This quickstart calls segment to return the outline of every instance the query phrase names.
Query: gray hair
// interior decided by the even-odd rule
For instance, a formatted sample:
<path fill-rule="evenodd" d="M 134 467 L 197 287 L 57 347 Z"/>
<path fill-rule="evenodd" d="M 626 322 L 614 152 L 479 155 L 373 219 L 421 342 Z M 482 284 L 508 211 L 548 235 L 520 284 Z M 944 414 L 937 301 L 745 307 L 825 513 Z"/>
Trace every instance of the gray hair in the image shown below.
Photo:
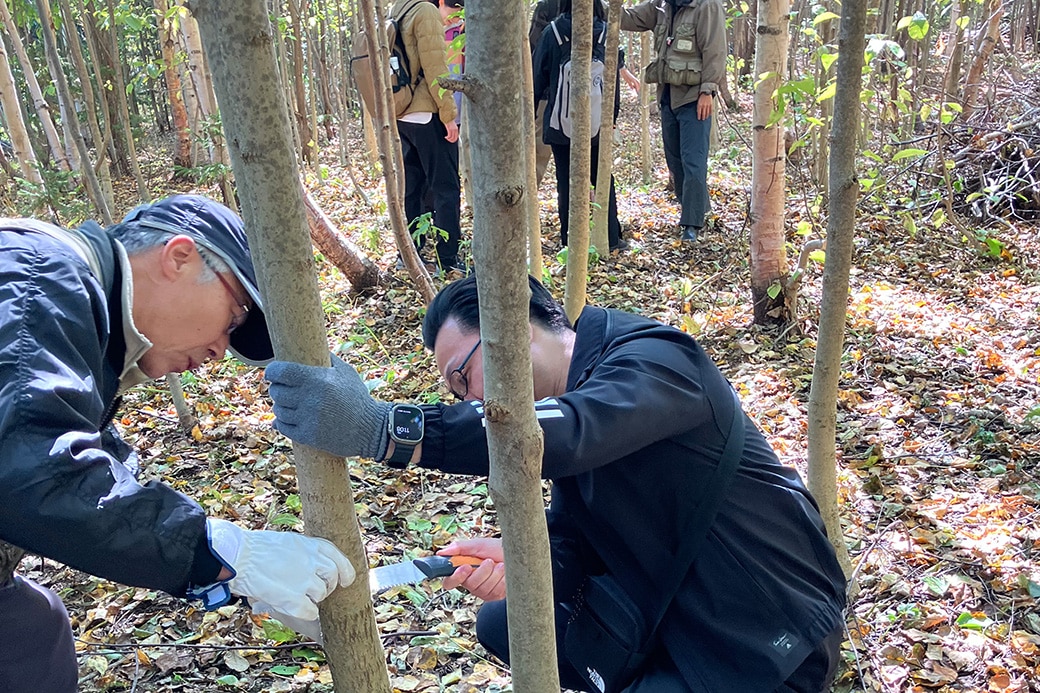
<path fill-rule="evenodd" d="M 165 230 L 149 228 L 132 223 L 121 223 L 110 227 L 108 231 L 110 235 L 121 243 L 129 256 L 136 255 L 166 244 L 175 234 Z M 203 284 L 216 280 L 216 273 L 232 273 L 232 269 L 225 261 L 196 241 L 196 248 L 203 262 L 204 267 L 198 278 L 198 283 Z"/>

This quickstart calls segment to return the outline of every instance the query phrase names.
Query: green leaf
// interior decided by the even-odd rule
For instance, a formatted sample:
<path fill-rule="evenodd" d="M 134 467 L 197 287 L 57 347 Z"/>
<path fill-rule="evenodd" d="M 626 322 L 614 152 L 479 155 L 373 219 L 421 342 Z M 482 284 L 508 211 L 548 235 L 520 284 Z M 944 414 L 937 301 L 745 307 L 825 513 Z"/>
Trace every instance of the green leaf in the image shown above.
<path fill-rule="evenodd" d="M 941 597 L 946 591 L 948 587 L 948 582 L 946 578 L 942 576 L 924 576 L 923 581 L 930 592 L 937 597 Z"/>
<path fill-rule="evenodd" d="M 215 681 L 218 685 L 230 687 L 239 687 L 240 683 L 239 679 L 233 675 L 228 675 L 217 678 Z"/>
<path fill-rule="evenodd" d="M 912 148 L 907 148 L 897 152 L 892 158 L 893 162 L 912 157 L 920 157 L 929 154 L 927 150 Z"/>
<path fill-rule="evenodd" d="M 284 643 L 294 640 L 298 637 L 295 631 L 287 627 L 275 619 L 270 618 L 263 621 L 263 626 L 264 636 L 270 640 L 280 643 Z"/>
<path fill-rule="evenodd" d="M 809 258 L 812 261 L 821 264 L 825 264 L 826 252 L 820 248 L 816 250 L 810 251 Z"/>
<path fill-rule="evenodd" d="M 779 281 L 775 281 L 767 288 L 767 294 L 771 300 L 776 300 L 781 293 L 782 287 Z"/>
<path fill-rule="evenodd" d="M 306 647 L 291 649 L 292 657 L 308 660 L 306 661 L 322 662 L 326 661 L 326 657 L 322 652 Z"/>
<path fill-rule="evenodd" d="M 956 619 L 956 625 L 968 630 L 972 630 L 982 632 L 994 622 L 983 614 L 980 618 L 969 612 L 964 612 Z"/>
<path fill-rule="evenodd" d="M 285 502 L 286 507 L 293 511 L 300 511 L 302 508 L 302 503 L 298 494 L 292 494 L 287 496 Z"/>
<path fill-rule="evenodd" d="M 293 676 L 300 671 L 301 667 L 297 665 L 276 665 L 267 670 L 276 675 L 289 677 Z"/>
<path fill-rule="evenodd" d="M 821 53 L 820 58 L 821 64 L 824 70 L 829 70 L 833 63 L 838 59 L 839 55 L 837 52 L 833 52 L 829 53 Z"/>
<path fill-rule="evenodd" d="M 836 90 L 836 82 L 831 82 L 820 92 L 817 98 L 818 101 L 821 102 L 834 97 Z"/>
<path fill-rule="evenodd" d="M 293 515 L 285 513 L 281 513 L 273 518 L 271 521 L 271 525 L 282 526 L 295 526 L 301 524 L 303 520 Z"/>
<path fill-rule="evenodd" d="M 834 19 L 840 19 L 840 15 L 830 11 L 825 11 L 813 18 L 813 25 L 816 26 L 826 21 Z"/>

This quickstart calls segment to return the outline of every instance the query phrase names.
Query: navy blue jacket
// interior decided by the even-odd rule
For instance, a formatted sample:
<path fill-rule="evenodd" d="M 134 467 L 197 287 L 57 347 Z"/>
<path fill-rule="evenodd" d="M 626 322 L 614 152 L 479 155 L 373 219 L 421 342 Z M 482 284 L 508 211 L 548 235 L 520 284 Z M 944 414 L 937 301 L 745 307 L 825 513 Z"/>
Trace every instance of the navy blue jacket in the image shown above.
<path fill-rule="evenodd" d="M 579 321 L 566 394 L 536 403 L 544 436 L 543 477 L 554 480 L 548 520 L 556 562 L 577 560 L 556 555 L 561 536 L 577 537 L 587 550 L 571 571 L 597 573 L 609 563 L 614 578 L 653 616 L 653 586 L 668 562 L 645 558 L 676 554 L 686 537 L 680 532 L 701 486 L 719 461 L 728 433 L 731 387 L 695 339 L 671 327 L 621 311 L 585 307 Z M 841 623 L 846 584 L 816 506 L 795 470 L 782 465 L 756 425 L 742 413 L 747 437 L 740 467 L 701 548 L 657 634 L 693 691 L 774 691 L 829 632 Z M 487 475 L 489 463 L 480 403 L 425 406 L 426 430 L 420 464 L 450 472 Z M 574 522 L 574 505 L 584 505 L 594 522 Z M 621 566 L 607 558 L 620 554 L 632 557 Z M 712 406 L 728 408 L 717 424 Z"/>
<path fill-rule="evenodd" d="M 196 502 L 158 482 L 139 483 L 134 476 L 134 456 L 109 423 L 114 413 L 125 352 L 121 298 L 123 279 L 115 248 L 117 243 L 94 223 L 81 228 L 96 259 L 99 275 L 64 241 L 29 229 L 14 229 L 10 223 L 0 227 L 0 539 L 97 576 L 123 583 L 183 595 L 189 584 L 204 585 L 214 582 L 220 567 L 208 548 L 204 513 Z M 19 220 L 29 226 L 40 223 Z"/>

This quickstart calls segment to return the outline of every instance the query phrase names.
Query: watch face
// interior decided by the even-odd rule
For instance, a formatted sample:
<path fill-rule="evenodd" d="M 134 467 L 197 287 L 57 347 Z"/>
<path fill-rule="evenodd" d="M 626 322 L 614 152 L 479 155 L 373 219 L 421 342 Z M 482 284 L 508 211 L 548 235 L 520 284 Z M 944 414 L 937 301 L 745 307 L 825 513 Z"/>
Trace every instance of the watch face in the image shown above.
<path fill-rule="evenodd" d="M 416 406 L 397 406 L 392 409 L 390 435 L 395 441 L 409 443 L 418 443 L 422 441 L 423 433 L 424 416 L 422 410 Z"/>

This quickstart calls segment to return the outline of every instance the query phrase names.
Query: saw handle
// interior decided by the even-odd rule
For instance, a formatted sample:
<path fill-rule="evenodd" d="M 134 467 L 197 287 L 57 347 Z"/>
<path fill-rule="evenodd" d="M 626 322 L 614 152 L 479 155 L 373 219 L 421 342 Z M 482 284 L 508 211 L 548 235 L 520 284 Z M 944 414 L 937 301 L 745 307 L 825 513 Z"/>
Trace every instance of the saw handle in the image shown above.
<path fill-rule="evenodd" d="M 480 565 L 484 559 L 472 556 L 460 555 L 447 557 L 443 556 L 433 556 L 415 559 L 412 563 L 429 578 L 450 576 L 456 568 L 462 565 Z"/>

